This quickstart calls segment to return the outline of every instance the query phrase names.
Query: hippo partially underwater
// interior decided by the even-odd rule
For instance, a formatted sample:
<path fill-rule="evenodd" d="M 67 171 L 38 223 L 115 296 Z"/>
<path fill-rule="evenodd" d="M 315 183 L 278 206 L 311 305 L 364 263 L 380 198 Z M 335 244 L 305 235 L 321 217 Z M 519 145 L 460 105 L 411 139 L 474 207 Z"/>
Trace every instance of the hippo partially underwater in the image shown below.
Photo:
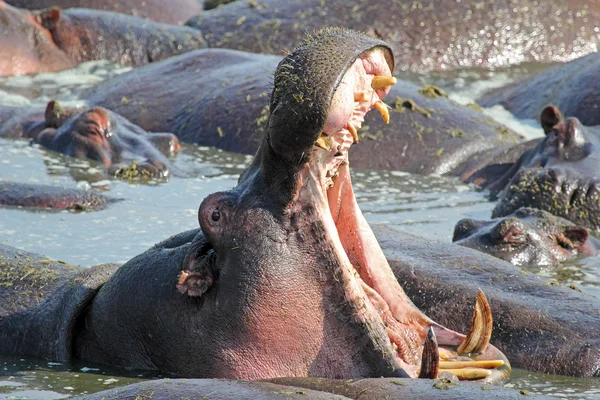
<path fill-rule="evenodd" d="M 373 377 L 436 377 L 439 371 L 449 371 L 462 378 L 496 382 L 504 380 L 511 371 L 507 358 L 489 342 L 492 328 L 491 310 L 483 293 L 478 294 L 472 327 L 466 336 L 439 325 L 417 309 L 402 290 L 356 202 L 350 183 L 348 149 L 357 141 L 353 130 L 359 128 L 367 111 L 378 106 L 395 80 L 390 76 L 394 65 L 391 49 L 384 43 L 347 30 L 329 29 L 312 37 L 278 64 L 265 134 L 257 155 L 233 190 L 211 194 L 202 202 L 198 214 L 201 231 L 189 231 L 164 242 L 118 268 L 88 269 L 54 292 L 47 302 L 11 313 L 0 309 L 0 348 L 3 352 L 37 355 L 60 360 L 77 359 L 128 367 L 156 370 L 186 377 L 214 377 L 236 379 L 260 379 L 287 376 L 318 376 L 332 378 Z"/>

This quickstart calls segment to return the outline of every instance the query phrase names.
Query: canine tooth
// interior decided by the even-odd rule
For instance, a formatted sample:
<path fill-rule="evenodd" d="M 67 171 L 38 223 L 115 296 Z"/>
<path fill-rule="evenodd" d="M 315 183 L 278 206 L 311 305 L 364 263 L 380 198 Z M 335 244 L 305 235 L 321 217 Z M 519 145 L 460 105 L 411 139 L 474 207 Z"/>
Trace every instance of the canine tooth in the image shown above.
<path fill-rule="evenodd" d="M 389 124 L 390 117 L 389 112 L 387 105 L 380 100 L 374 104 L 374 106 L 381 114 L 383 119 L 386 124 Z"/>
<path fill-rule="evenodd" d="M 348 124 L 348 130 L 352 136 L 354 141 L 353 144 L 359 143 L 359 138 L 357 130 L 349 121 Z"/>
<path fill-rule="evenodd" d="M 430 327 L 426 338 L 424 344 L 421 361 L 421 367 L 418 378 L 435 379 L 438 375 L 440 362 L 439 357 L 439 353 L 437 341 L 433 329 Z"/>
<path fill-rule="evenodd" d="M 178 282 L 180 285 L 184 283 L 187 279 L 189 275 L 189 272 L 185 271 L 182 271 L 180 274 Z"/>
<path fill-rule="evenodd" d="M 481 353 L 487 349 L 491 337 L 493 321 L 491 312 L 491 308 L 485 296 L 481 290 L 479 290 L 477 296 L 476 303 L 471 326 L 467 335 L 456 351 L 458 354 Z"/>
<path fill-rule="evenodd" d="M 359 92 L 354 93 L 354 101 L 357 102 L 364 102 L 368 101 L 367 93 L 363 91 Z"/>
<path fill-rule="evenodd" d="M 330 151 L 331 150 L 332 142 L 331 138 L 330 138 L 324 133 L 322 133 L 318 140 L 315 143 L 316 146 L 326 151 Z"/>
<path fill-rule="evenodd" d="M 487 369 L 478 369 L 464 368 L 462 369 L 440 369 L 439 372 L 449 372 L 455 374 L 459 380 L 475 380 L 484 378 L 490 376 L 492 373 L 492 371 Z"/>
<path fill-rule="evenodd" d="M 397 82 L 396 78 L 395 78 L 391 76 L 374 76 L 372 80 L 371 87 L 374 89 L 384 88 L 385 87 L 395 85 Z"/>
<path fill-rule="evenodd" d="M 504 365 L 504 360 L 482 360 L 480 361 L 440 361 L 439 366 L 442 369 L 447 369 L 472 368 L 495 368 Z"/>
<path fill-rule="evenodd" d="M 327 170 L 326 175 L 327 178 L 329 178 L 333 176 L 334 176 L 334 171 L 330 169 L 331 170 Z"/>

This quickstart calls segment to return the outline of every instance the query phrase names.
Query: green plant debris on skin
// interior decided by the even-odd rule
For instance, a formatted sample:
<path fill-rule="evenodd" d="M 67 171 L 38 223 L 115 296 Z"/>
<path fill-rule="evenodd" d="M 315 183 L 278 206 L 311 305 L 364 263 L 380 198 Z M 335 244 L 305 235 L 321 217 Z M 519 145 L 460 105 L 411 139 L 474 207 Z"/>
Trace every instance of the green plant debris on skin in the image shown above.
<path fill-rule="evenodd" d="M 43 288 L 57 279 L 59 274 L 58 271 L 45 267 L 39 268 L 34 264 L 20 264 L 9 266 L 4 261 L 0 261 L 0 287 L 11 288 L 16 286 L 20 287 L 24 286 L 29 287 L 35 287 L 39 289 Z"/>
<path fill-rule="evenodd" d="M 433 385 L 434 388 L 442 390 L 447 390 L 457 386 L 457 384 L 449 379 L 446 378 L 442 378 L 435 382 Z"/>
<path fill-rule="evenodd" d="M 525 396 L 529 396 L 532 394 L 527 390 L 523 389 L 519 391 L 520 394 Z"/>
<path fill-rule="evenodd" d="M 420 113 L 427 118 L 430 118 L 433 111 L 419 106 L 411 99 L 405 99 L 397 96 L 395 102 L 395 110 L 400 113 L 404 113 L 407 109 L 413 111 Z"/>
<path fill-rule="evenodd" d="M 407 384 L 407 383 L 400 381 L 396 380 L 393 380 L 389 382 L 393 384 L 395 385 L 404 386 L 408 385 Z"/>
<path fill-rule="evenodd" d="M 452 130 L 450 131 L 450 135 L 453 137 L 461 137 L 465 136 L 465 133 L 461 130 L 460 130 L 456 129 L 458 130 Z"/>
<path fill-rule="evenodd" d="M 574 283 L 570 283 L 567 287 L 573 290 L 580 292 L 582 292 L 581 289 L 578 288 Z"/>
<path fill-rule="evenodd" d="M 440 88 L 434 85 L 426 85 L 421 88 L 417 91 L 420 93 L 424 96 L 434 98 L 441 97 L 448 98 L 448 95 Z"/>
<path fill-rule="evenodd" d="M 478 104 L 474 103 L 469 103 L 465 106 L 477 111 L 483 113 L 483 110 Z"/>
<path fill-rule="evenodd" d="M 120 179 L 129 180 L 138 180 L 147 181 L 151 179 L 152 177 L 151 173 L 147 170 L 139 167 L 138 161 L 132 161 L 130 165 L 121 167 L 115 172 L 115 177 Z"/>

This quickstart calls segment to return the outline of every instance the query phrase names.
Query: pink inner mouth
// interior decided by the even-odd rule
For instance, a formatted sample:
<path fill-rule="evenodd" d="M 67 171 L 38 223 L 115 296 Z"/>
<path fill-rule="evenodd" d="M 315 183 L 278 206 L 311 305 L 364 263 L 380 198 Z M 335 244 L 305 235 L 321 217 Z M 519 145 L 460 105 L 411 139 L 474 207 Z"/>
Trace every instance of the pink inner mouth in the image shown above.
<path fill-rule="evenodd" d="M 361 127 L 365 114 L 389 92 L 389 87 L 374 90 L 371 85 L 374 76 L 392 76 L 381 49 L 376 48 L 360 56 L 345 74 L 333 98 L 324 131 L 331 143 L 330 151 L 314 146 L 311 161 L 301 170 L 297 203 L 311 201 L 316 212 L 314 217 L 323 221 L 328 240 L 333 244 L 335 256 L 339 261 L 339 269 L 335 274 L 342 274 L 348 284 L 346 295 L 348 301 L 363 305 L 356 310 L 358 320 L 367 320 L 370 314 L 378 315 L 388 334 L 391 346 L 401 367 L 413 378 L 419 375 L 423 347 L 429 328 L 433 328 L 440 345 L 458 346 L 465 336 L 440 326 L 432 321 L 414 306 L 398 283 L 373 233 L 358 206 L 353 192 L 349 170 L 348 151 L 354 142 L 354 138 L 349 128 L 350 124 L 357 130 Z M 458 358 L 452 351 L 440 348 L 440 356 L 445 359 Z M 493 354 L 498 357 L 497 351 Z"/>

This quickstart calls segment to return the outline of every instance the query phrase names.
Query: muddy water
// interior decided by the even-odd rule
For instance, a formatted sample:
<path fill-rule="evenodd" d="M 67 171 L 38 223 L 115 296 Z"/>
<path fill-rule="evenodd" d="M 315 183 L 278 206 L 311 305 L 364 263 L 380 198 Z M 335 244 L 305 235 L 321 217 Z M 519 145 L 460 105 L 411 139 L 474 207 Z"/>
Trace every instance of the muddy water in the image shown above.
<path fill-rule="evenodd" d="M 0 179 L 83 188 L 93 188 L 121 201 L 99 212 L 67 212 L 27 211 L 15 208 L 0 208 L 0 242 L 69 262 L 86 266 L 107 262 L 124 262 L 170 235 L 199 226 L 195 215 L 199 204 L 209 193 L 234 187 L 238 175 L 252 158 L 203 147 L 184 145 L 181 154 L 172 160 L 175 165 L 189 174 L 190 178 L 174 178 L 146 183 L 115 181 L 105 177 L 100 166 L 92 162 L 71 159 L 48 151 L 20 140 L 10 141 L 0 139 Z M 359 203 L 370 223 L 382 223 L 435 240 L 450 242 L 454 225 L 458 219 L 466 217 L 488 219 L 494 205 L 483 194 L 453 178 L 417 176 L 396 171 L 364 171 L 352 172 Z M 44 360 L 0 357 L 0 399 L 34 398 L 47 399 L 64 398 L 74 394 L 90 393 L 154 377 L 146 373 L 111 369 L 104 366 L 50 363 Z M 88 63 L 69 73 L 47 74 L 31 77 L 0 79 L 0 103 L 42 105 L 46 100 L 56 97 L 71 104 L 80 104 L 76 91 L 78 87 L 87 86 L 125 70 L 113 65 L 102 63 Z M 600 397 L 600 379 L 577 379 L 516 371 L 509 385 L 521 389 L 564 397 L 585 398 Z M 425 78 L 450 90 L 452 98 L 467 104 L 483 88 L 506 83 L 515 74 L 522 74 L 529 71 L 490 73 L 474 71 L 464 71 L 457 74 Z M 600 258 L 591 258 L 556 268 L 529 271 L 549 277 L 564 285 L 571 285 L 600 298 Z M 485 111 L 530 138 L 542 132 L 531 122 L 516 121 L 499 108 Z M 423 77 L 408 77 L 419 82 Z M 4 97 L 2 91 L 11 94 Z"/>

